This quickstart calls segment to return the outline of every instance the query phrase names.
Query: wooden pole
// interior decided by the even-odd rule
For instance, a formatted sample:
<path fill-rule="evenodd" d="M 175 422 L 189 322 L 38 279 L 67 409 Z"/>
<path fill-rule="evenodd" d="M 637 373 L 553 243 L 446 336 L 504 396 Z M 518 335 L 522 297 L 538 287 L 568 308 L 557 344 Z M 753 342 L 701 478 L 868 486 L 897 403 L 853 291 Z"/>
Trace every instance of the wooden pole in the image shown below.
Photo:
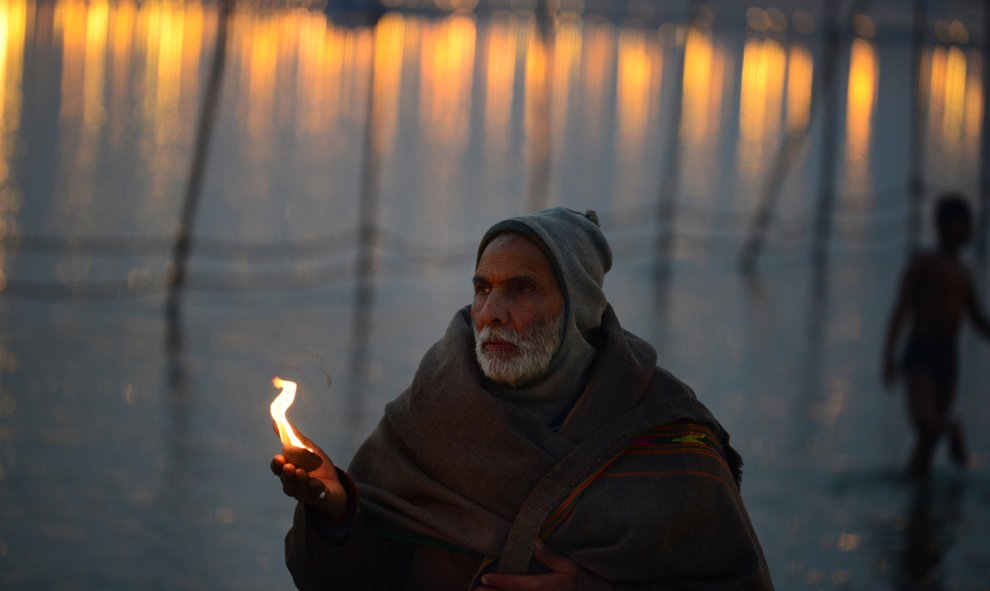
<path fill-rule="evenodd" d="M 170 343 L 177 346 L 180 335 L 178 328 L 181 312 L 181 293 L 187 278 L 187 262 L 192 249 L 192 233 L 197 209 L 200 201 L 211 137 L 222 88 L 222 81 L 225 63 L 229 18 L 232 13 L 236 0 L 223 0 L 220 5 L 215 42 L 215 48 L 197 128 L 196 137 L 180 220 L 172 256 L 166 307 L 166 315 L 169 322 L 168 338 Z"/>
<path fill-rule="evenodd" d="M 543 53 L 545 68 L 542 79 L 531 89 L 527 87 L 527 133 L 530 146 L 530 174 L 527 189 L 526 203 L 528 210 L 533 211 L 547 207 L 552 163 L 551 147 L 552 141 L 552 105 L 555 32 L 553 18 L 549 13 L 550 8 L 545 5 L 536 14 L 539 51 Z"/>
<path fill-rule="evenodd" d="M 363 399 L 368 381 L 368 362 L 369 342 L 372 326 L 375 291 L 376 249 L 379 239 L 379 229 L 376 221 L 379 201 L 379 176 L 381 148 L 380 126 L 381 110 L 380 90 L 376 84 L 378 64 L 376 47 L 378 39 L 377 21 L 368 24 L 372 28 L 371 57 L 368 75 L 367 108 L 362 159 L 362 171 L 358 199 L 359 227 L 354 298 L 354 310 L 352 318 L 349 370 L 356 384 L 351 393 L 345 410 L 348 422 L 355 425 L 361 422 L 363 411 Z"/>
<path fill-rule="evenodd" d="M 824 54 L 823 77 L 825 86 L 823 94 L 824 109 L 823 133 L 818 203 L 816 210 L 816 223 L 814 229 L 812 259 L 814 265 L 820 267 L 825 266 L 828 261 L 828 243 L 831 231 L 832 211 L 834 207 L 838 124 L 838 85 L 833 83 L 836 79 L 841 25 L 838 18 L 838 6 L 836 2 L 825 0 L 824 7 L 826 34 L 826 45 Z"/>
<path fill-rule="evenodd" d="M 752 219 L 747 238 L 741 250 L 740 263 L 740 270 L 747 275 L 754 273 L 756 262 L 762 252 L 780 195 L 784 179 L 797 155 L 807 140 L 815 114 L 820 104 L 829 100 L 835 76 L 834 55 L 837 51 L 837 42 L 827 32 L 822 67 L 820 73 L 816 77 L 814 96 L 810 111 L 808 124 L 801 128 L 788 130 L 770 167 L 760 203 Z M 837 8 L 835 3 L 826 1 L 824 5 L 823 16 L 825 31 L 836 31 L 835 15 Z M 835 41 L 834 47 L 829 41 Z"/>
<path fill-rule="evenodd" d="M 678 195 L 680 188 L 681 158 L 681 132 L 683 105 L 683 87 L 688 31 L 681 44 L 681 53 L 677 69 L 674 74 L 672 97 L 668 114 L 666 147 L 661 164 L 662 172 L 658 189 L 657 216 L 658 229 L 656 250 L 657 258 L 654 274 L 657 281 L 663 283 L 669 280 L 672 272 L 672 261 L 675 242 L 675 226 Z M 691 11 L 696 12 L 698 3 L 691 3 Z M 691 21 L 689 27 L 696 26 Z"/>

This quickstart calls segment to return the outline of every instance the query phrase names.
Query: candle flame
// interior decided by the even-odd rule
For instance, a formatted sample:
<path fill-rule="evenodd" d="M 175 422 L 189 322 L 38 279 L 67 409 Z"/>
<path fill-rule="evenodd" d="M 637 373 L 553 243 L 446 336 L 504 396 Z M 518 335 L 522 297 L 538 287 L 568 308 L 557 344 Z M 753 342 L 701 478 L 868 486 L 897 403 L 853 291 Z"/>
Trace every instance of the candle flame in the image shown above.
<path fill-rule="evenodd" d="M 297 386 L 295 382 L 281 379 L 276 376 L 272 382 L 275 387 L 281 389 L 281 393 L 272 401 L 270 408 L 271 415 L 277 426 L 280 438 L 285 448 L 291 446 L 312 450 L 302 442 L 285 416 L 287 410 L 294 402 Z"/>

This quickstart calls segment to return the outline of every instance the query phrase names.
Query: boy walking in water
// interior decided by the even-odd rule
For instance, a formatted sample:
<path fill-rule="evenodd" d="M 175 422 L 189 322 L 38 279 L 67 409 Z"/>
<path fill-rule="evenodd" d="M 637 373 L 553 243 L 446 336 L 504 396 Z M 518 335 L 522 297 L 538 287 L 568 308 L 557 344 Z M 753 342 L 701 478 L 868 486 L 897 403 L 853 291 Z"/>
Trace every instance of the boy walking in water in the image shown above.
<path fill-rule="evenodd" d="M 968 202 L 959 194 L 946 194 L 938 200 L 935 212 L 938 241 L 937 248 L 914 257 L 903 274 L 899 292 L 888 326 L 884 355 L 883 379 L 889 388 L 901 373 L 906 384 L 906 403 L 917 438 L 908 467 L 911 476 L 924 476 L 929 473 L 936 446 L 942 435 L 948 436 L 951 457 L 958 466 L 965 467 L 967 460 L 966 446 L 960 423 L 952 414 L 951 409 L 957 388 L 958 348 L 960 330 L 966 317 L 986 337 L 990 338 L 990 322 L 980 306 L 971 275 L 959 258 L 959 253 L 969 240 L 972 214 Z M 898 339 L 906 322 L 910 322 L 910 329 L 899 368 L 895 356 Z"/>

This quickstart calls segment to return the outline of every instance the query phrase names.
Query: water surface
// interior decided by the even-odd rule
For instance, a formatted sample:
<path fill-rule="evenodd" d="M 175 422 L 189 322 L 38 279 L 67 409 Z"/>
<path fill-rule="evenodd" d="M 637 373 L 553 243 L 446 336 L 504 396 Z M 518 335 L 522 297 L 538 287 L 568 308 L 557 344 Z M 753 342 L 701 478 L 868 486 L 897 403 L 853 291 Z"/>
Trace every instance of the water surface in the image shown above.
<path fill-rule="evenodd" d="M 883 391 L 878 379 L 884 325 L 908 244 L 930 242 L 927 223 L 912 235 L 910 188 L 912 124 L 910 18 L 894 0 L 871 2 L 859 16 L 842 9 L 832 112 L 814 83 L 825 65 L 824 20 L 817 3 L 720 4 L 716 10 L 640 2 L 608 15 L 565 12 L 552 22 L 534 18 L 532 10 L 431 13 L 390 10 L 371 25 L 306 6 L 241 5 L 229 19 L 225 65 L 178 322 L 165 319 L 167 279 L 218 32 L 218 9 L 208 3 L 7 0 L 0 4 L 0 501 L 0 585 L 5 589 L 291 589 L 281 550 L 292 509 L 266 465 L 277 446 L 267 413 L 273 374 L 299 378 L 302 392 L 289 417 L 344 464 L 458 308 L 468 302 L 475 243 L 487 226 L 502 218 L 551 204 L 597 209 L 617 257 L 605 287 L 623 325 L 657 346 L 661 364 L 689 383 L 726 426 L 746 460 L 743 494 L 779 589 L 986 589 L 990 579 L 989 348 L 967 333 L 958 406 L 968 428 L 974 467 L 961 476 L 941 457 L 929 488 L 912 486 L 899 476 L 912 441 L 898 394 Z M 932 7 L 922 62 L 924 209 L 942 189 L 977 193 L 984 106 L 980 2 L 942 2 Z M 772 217 L 750 276 L 738 270 L 757 212 L 772 202 Z M 794 148 L 777 193 L 766 191 L 780 152 Z M 817 245 L 829 264 L 811 264 Z"/>

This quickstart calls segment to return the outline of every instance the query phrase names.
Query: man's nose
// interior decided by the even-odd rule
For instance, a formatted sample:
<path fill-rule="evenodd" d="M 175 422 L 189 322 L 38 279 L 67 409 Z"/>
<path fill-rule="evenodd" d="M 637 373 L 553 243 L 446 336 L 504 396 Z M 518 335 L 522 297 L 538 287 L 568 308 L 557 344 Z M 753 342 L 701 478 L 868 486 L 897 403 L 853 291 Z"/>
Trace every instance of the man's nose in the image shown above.
<path fill-rule="evenodd" d="M 496 291 L 492 291 L 488 296 L 478 314 L 477 319 L 480 326 L 503 326 L 509 323 L 511 317 L 509 307 L 505 297 Z"/>

